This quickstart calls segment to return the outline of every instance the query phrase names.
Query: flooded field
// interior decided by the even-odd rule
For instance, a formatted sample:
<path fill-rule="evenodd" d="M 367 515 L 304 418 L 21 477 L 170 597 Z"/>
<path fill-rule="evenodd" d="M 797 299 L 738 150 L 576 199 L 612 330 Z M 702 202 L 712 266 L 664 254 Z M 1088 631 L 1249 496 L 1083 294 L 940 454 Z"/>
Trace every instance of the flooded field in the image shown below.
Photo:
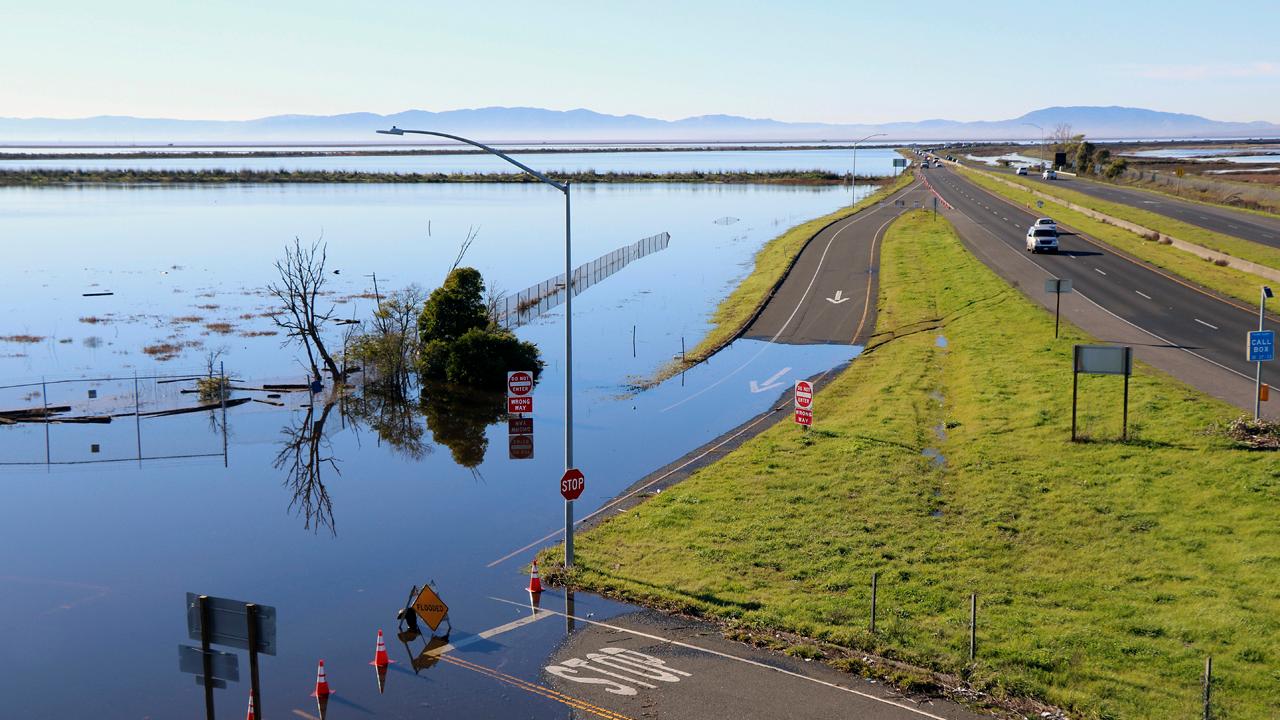
<path fill-rule="evenodd" d="M 516 447 L 509 439 L 502 397 L 435 387 L 409 404 L 281 391 L 278 399 L 179 415 L 129 416 L 104 424 L 0 425 L 0 523 L 10 539 L 0 549 L 0 686 L 15 717 L 192 717 L 201 710 L 204 690 L 178 668 L 176 645 L 187 643 L 185 592 L 253 600 L 277 608 L 279 653 L 262 659 L 263 714 L 278 717 L 315 712 L 311 691 L 318 657 L 338 692 L 328 717 L 416 717 L 464 696 L 493 694 L 492 681 L 447 664 L 419 669 L 393 640 L 394 668 L 381 690 L 369 664 L 378 628 L 395 638 L 396 615 L 411 587 L 432 581 L 450 607 L 451 642 L 467 641 L 480 659 L 502 647 L 509 672 L 537 666 L 566 628 L 546 620 L 516 639 L 479 640 L 478 633 L 530 614 L 522 567 L 534 553 L 525 547 L 563 526 L 563 504 L 556 487 L 564 463 L 563 307 L 518 330 L 541 347 L 547 368 L 535 391 L 533 445 Z M 562 270 L 562 207 L 556 193 L 532 186 L 243 186 L 151 189 L 6 189 L 0 193 L 0 236 L 16 270 L 0 293 L 8 310 L 0 324 L 0 408 L 132 400 L 137 372 L 141 408 L 158 407 L 176 392 L 153 376 L 199 373 L 204 352 L 217 347 L 236 383 L 301 382 L 306 374 L 265 316 L 272 262 L 293 236 L 328 241 L 331 297 L 343 316 L 367 317 L 374 272 L 382 291 L 415 282 L 432 288 L 442 280 L 468 231 L 479 229 L 465 260 L 508 291 L 525 287 Z M 852 359 L 858 348 L 738 342 L 713 360 L 644 393 L 629 392 L 629 380 L 649 373 L 705 333 L 709 314 L 764 242 L 787 227 L 848 203 L 848 188 L 624 185 L 577 189 L 575 197 L 575 263 L 657 232 L 671 233 L 670 248 L 641 259 L 574 299 L 576 463 L 589 478 L 577 512 L 583 517 L 644 475 L 770 406 L 790 383 Z M 243 661 L 240 681 L 218 695 L 219 714 L 242 711 L 247 685 Z M 607 617 L 625 606 L 579 596 L 578 613 Z M 563 717 L 563 709 L 550 702 L 532 717 Z M 144 350 L 162 344 L 176 348 L 171 355 Z M 232 399 L 268 397 L 237 390 Z"/>
<path fill-rule="evenodd" d="M 499 158 L 488 155 L 432 155 L 372 156 L 251 157 L 119 159 L 115 158 L 81 159 L 0 160 L 0 170 L 43 169 L 259 170 L 272 171 L 322 170 L 391 173 L 511 173 L 519 171 Z M 781 150 L 766 151 L 737 150 L 656 152 L 519 153 L 519 160 L 545 171 L 650 172 L 821 170 L 847 174 L 853 167 L 853 152 L 847 149 Z M 857 154 L 857 171 L 860 176 L 886 176 L 893 173 L 892 159 L 900 156 L 891 148 L 860 148 Z"/>

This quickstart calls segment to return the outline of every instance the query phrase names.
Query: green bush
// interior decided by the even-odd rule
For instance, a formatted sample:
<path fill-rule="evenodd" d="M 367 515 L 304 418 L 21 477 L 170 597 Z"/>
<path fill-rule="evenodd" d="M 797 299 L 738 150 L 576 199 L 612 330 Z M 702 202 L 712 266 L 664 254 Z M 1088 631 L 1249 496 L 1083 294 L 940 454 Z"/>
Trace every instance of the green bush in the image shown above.
<path fill-rule="evenodd" d="M 504 387 L 507 372 L 515 370 L 529 370 L 537 379 L 543 367 L 538 348 L 533 343 L 520 341 L 513 333 L 494 324 L 490 318 L 484 299 L 484 284 L 479 272 L 472 268 L 459 268 L 452 271 L 442 287 L 432 292 L 424 306 L 418 321 L 420 348 L 418 356 L 418 372 L 421 379 L 442 381 L 471 387 L 500 390 Z"/>
<path fill-rule="evenodd" d="M 484 301 L 484 282 L 478 270 L 468 267 L 461 267 L 450 272 L 443 285 L 432 292 L 426 301 L 418 320 L 418 328 L 420 340 L 424 346 L 435 340 L 451 341 L 456 340 L 470 330 L 486 328 L 491 322 Z"/>

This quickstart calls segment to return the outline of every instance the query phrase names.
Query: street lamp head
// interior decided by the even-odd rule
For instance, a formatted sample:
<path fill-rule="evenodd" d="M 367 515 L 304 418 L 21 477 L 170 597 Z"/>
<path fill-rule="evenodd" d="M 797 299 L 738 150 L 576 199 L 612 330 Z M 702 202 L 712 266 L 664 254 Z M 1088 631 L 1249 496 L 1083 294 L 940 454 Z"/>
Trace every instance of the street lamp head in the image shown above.
<path fill-rule="evenodd" d="M 404 131 L 393 125 L 392 128 L 388 130 L 381 130 L 375 131 L 380 134 L 399 135 L 403 135 Z"/>
<path fill-rule="evenodd" d="M 1263 293 L 1266 298 L 1273 298 L 1274 294 L 1272 288 L 1268 286 L 1263 286 Z"/>

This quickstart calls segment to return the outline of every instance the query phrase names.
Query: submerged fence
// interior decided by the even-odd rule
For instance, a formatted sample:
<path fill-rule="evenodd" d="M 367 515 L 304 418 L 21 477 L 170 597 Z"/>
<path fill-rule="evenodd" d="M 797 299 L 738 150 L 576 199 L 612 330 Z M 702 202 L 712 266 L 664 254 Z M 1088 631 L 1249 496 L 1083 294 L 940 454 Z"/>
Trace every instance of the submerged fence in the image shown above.
<path fill-rule="evenodd" d="M 556 276 L 512 295 L 507 295 L 499 299 L 495 311 L 499 324 L 510 329 L 526 324 L 545 312 L 557 307 L 565 301 L 565 273 Z M 575 268 L 573 272 L 572 290 L 575 297 L 593 285 L 600 282 L 624 268 L 632 262 L 667 248 L 670 241 L 669 233 L 664 232 L 622 247 Z"/>
<path fill-rule="evenodd" d="M 207 376 L 203 372 L 180 374 L 55 379 L 0 385 L 0 466 L 65 465 L 188 458 L 221 458 L 226 462 L 227 442 L 225 416 L 227 407 L 244 402 L 225 398 L 201 399 L 192 388 L 197 378 Z M 159 418 L 166 418 L 164 428 L 148 431 Z"/>

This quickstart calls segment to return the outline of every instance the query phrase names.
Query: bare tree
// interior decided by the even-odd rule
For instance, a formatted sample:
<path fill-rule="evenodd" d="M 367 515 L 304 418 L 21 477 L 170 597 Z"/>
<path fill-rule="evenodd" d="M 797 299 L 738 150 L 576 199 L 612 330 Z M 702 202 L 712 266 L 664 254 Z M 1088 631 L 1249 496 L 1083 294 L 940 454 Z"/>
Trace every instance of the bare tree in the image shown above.
<path fill-rule="evenodd" d="M 459 266 L 466 254 L 478 235 L 480 228 L 471 225 L 466 236 L 460 246 L 459 252 L 449 270 L 450 273 Z"/>
<path fill-rule="evenodd" d="M 1055 125 L 1050 134 L 1050 138 L 1055 146 L 1060 149 L 1065 148 L 1072 143 L 1073 137 L 1073 129 L 1070 123 L 1060 122 Z"/>
<path fill-rule="evenodd" d="M 321 312 L 318 307 L 326 279 L 327 246 L 318 242 L 304 247 L 296 237 L 293 246 L 285 246 L 285 257 L 275 262 L 280 281 L 268 285 L 268 292 L 280 302 L 281 309 L 271 315 L 275 324 L 285 332 L 290 341 L 302 343 L 314 378 L 318 380 L 321 376 L 317 355 L 336 383 L 343 381 L 343 374 L 326 348 L 322 337 L 324 325 L 332 319 L 334 311 L 332 307 L 327 311 Z"/>

